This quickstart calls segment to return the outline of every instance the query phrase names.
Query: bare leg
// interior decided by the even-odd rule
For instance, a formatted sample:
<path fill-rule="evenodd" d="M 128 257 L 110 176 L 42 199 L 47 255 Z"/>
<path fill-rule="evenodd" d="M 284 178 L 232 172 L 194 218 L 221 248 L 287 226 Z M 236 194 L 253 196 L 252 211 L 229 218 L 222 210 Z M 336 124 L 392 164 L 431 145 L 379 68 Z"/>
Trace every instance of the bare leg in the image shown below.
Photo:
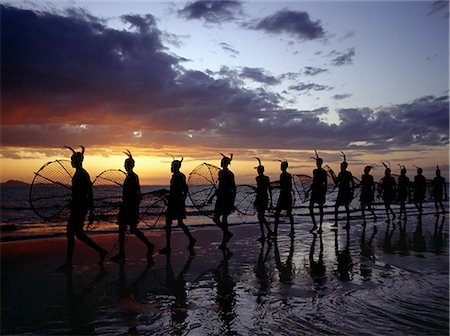
<path fill-rule="evenodd" d="M 335 223 L 331 226 L 333 227 L 337 227 L 338 225 L 338 212 L 339 206 L 336 202 L 335 207 Z"/>
<path fill-rule="evenodd" d="M 65 272 L 63 273 L 71 272 L 72 268 L 72 260 L 75 243 L 75 238 L 74 236 L 75 234 L 69 227 L 66 234 L 67 240 L 66 260 L 64 264 L 56 268 L 55 272 Z"/>
<path fill-rule="evenodd" d="M 108 251 L 98 246 L 92 239 L 87 236 L 85 232 L 81 229 L 76 232 L 76 237 L 81 241 L 98 252 L 100 256 L 100 259 L 98 263 L 99 265 L 103 264 L 104 259 Z"/>
<path fill-rule="evenodd" d="M 319 203 L 319 215 L 320 213 L 319 228 L 318 233 L 321 234 L 322 232 L 322 226 L 324 215 L 323 204 L 321 203 Z"/>
<path fill-rule="evenodd" d="M 166 235 L 166 246 L 159 251 L 160 254 L 166 254 L 170 253 L 171 249 L 171 233 L 172 219 L 166 218 L 166 225 L 165 229 Z"/>
<path fill-rule="evenodd" d="M 289 209 L 287 211 L 289 219 L 290 219 L 291 228 L 290 232 L 289 237 L 293 237 L 295 233 L 294 232 L 294 221 L 292 211 L 293 210 Z"/>
<path fill-rule="evenodd" d="M 277 236 L 279 220 L 280 215 L 281 211 L 279 208 L 276 208 L 275 218 L 274 223 L 274 236 Z"/>
<path fill-rule="evenodd" d="M 317 226 L 315 218 L 314 210 L 314 206 L 312 202 L 310 202 L 309 209 L 310 214 L 313 224 L 313 228 L 310 230 L 312 231 L 316 229 L 317 227 Z"/>
<path fill-rule="evenodd" d="M 126 229 L 126 225 L 120 224 L 119 222 L 119 253 L 115 256 L 111 258 L 112 261 L 119 262 L 123 262 L 125 259 L 125 239 Z"/>
<path fill-rule="evenodd" d="M 147 247 L 147 252 L 146 256 L 149 258 L 151 258 L 153 253 L 154 247 L 154 246 L 136 226 L 134 226 L 130 228 L 131 233 L 133 234 L 144 243 Z"/>
<path fill-rule="evenodd" d="M 181 219 L 178 219 L 178 224 L 182 229 L 186 236 L 188 237 L 189 241 L 188 249 L 191 250 L 192 250 L 194 245 L 195 245 L 196 240 L 192 235 L 190 232 L 188 227 L 184 224 L 183 219 L 179 218 Z"/>

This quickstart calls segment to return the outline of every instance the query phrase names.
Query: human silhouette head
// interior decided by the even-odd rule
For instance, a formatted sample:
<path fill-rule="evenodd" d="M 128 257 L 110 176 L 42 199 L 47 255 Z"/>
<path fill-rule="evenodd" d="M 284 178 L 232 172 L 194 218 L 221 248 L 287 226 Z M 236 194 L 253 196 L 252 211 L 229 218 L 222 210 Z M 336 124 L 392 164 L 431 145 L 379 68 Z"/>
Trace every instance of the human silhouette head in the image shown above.
<path fill-rule="evenodd" d="M 364 169 L 364 172 L 365 174 L 369 174 L 371 169 L 372 169 L 372 166 L 368 165 L 370 166 L 366 166 Z"/>
<path fill-rule="evenodd" d="M 323 159 L 321 158 L 317 158 L 316 162 L 316 166 L 319 168 L 321 168 L 323 163 Z"/>
<path fill-rule="evenodd" d="M 390 164 L 388 161 L 388 166 L 386 163 L 382 162 L 382 163 L 385 168 L 385 176 L 390 176 L 391 174 Z"/>
<path fill-rule="evenodd" d="M 418 175 L 422 175 L 423 171 L 423 169 L 419 167 L 417 169 L 417 173 Z"/>
<path fill-rule="evenodd" d="M 441 172 L 439 166 L 437 166 L 436 169 L 436 176 L 439 177 L 441 176 Z"/>
<path fill-rule="evenodd" d="M 345 171 L 347 169 L 348 165 L 348 163 L 347 163 L 345 154 L 342 150 L 341 152 L 343 156 L 343 161 L 340 166 L 341 171 Z"/>
<path fill-rule="evenodd" d="M 405 166 L 402 166 L 400 173 L 402 176 L 406 175 L 407 170 L 406 170 Z"/>
<path fill-rule="evenodd" d="M 279 160 L 281 163 L 280 167 L 281 171 L 286 172 L 286 171 L 288 167 L 288 161 L 286 160 Z"/>
<path fill-rule="evenodd" d="M 184 158 L 182 156 L 181 160 L 179 160 L 173 159 L 172 163 L 171 164 L 171 172 L 174 173 L 179 171 L 181 167 L 182 162 Z"/>
<path fill-rule="evenodd" d="M 257 167 L 254 168 L 256 168 L 259 175 L 263 175 L 263 174 L 265 170 L 264 166 L 261 164 L 261 160 L 257 157 L 254 157 L 258 160 L 258 164 L 259 163 Z"/>
<path fill-rule="evenodd" d="M 230 154 L 230 157 L 225 156 L 224 154 L 220 153 L 222 155 L 221 166 L 223 168 L 227 168 L 231 163 L 233 156 L 233 154 Z"/>
<path fill-rule="evenodd" d="M 317 150 L 315 150 L 315 157 L 313 157 L 311 158 L 316 160 L 316 164 L 317 168 L 321 168 L 321 167 L 323 163 L 323 159 L 319 157 Z"/>
<path fill-rule="evenodd" d="M 71 159 L 71 163 L 72 167 L 77 168 L 81 168 L 82 166 L 82 161 L 83 163 L 85 149 L 84 146 L 80 145 L 81 149 L 81 152 L 76 152 L 72 147 L 66 146 L 62 146 L 69 149 L 72 153 Z"/>
<path fill-rule="evenodd" d="M 135 165 L 135 161 L 132 156 L 131 152 L 127 149 L 128 150 L 124 151 L 124 155 L 125 154 L 129 157 L 125 160 L 124 165 L 124 166 L 127 172 L 128 172 L 132 171 Z"/>

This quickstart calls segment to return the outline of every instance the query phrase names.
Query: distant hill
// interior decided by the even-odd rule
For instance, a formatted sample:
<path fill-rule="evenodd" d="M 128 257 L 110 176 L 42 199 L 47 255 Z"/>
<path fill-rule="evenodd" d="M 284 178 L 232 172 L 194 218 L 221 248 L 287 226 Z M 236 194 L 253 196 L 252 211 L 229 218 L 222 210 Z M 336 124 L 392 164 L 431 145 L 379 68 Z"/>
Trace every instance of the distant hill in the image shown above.
<path fill-rule="evenodd" d="M 29 184 L 21 181 L 15 180 L 9 180 L 6 182 L 0 183 L 0 187 L 8 187 L 12 188 L 17 187 L 28 187 L 31 185 Z"/>

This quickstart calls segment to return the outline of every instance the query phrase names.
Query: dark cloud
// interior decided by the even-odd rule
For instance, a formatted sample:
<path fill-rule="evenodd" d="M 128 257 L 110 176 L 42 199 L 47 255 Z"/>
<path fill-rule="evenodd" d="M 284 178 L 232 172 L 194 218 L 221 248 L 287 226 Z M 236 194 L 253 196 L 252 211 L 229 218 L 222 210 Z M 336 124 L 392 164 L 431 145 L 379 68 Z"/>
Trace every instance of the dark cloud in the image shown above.
<path fill-rule="evenodd" d="M 197 20 L 203 20 L 209 23 L 220 23 L 228 21 L 234 21 L 241 12 L 242 5 L 239 1 L 225 0 L 213 0 L 205 1 L 201 0 L 191 3 L 187 4 L 184 8 L 178 11 L 179 15 L 180 15 L 190 20 L 196 19 Z"/>
<path fill-rule="evenodd" d="M 343 100 L 348 98 L 352 96 L 352 94 L 338 94 L 334 95 L 331 97 L 335 100 Z"/>
<path fill-rule="evenodd" d="M 304 40 L 312 40 L 324 37 L 325 33 L 320 21 L 312 21 L 308 13 L 307 12 L 293 11 L 285 9 L 265 18 L 262 19 L 253 26 L 254 29 L 266 31 L 265 32 L 277 34 L 282 33 L 287 33 L 293 35 L 299 39 Z"/>
<path fill-rule="evenodd" d="M 429 15 L 432 15 L 439 12 L 444 11 L 445 13 L 445 17 L 448 18 L 449 18 L 449 1 L 447 0 L 437 0 L 439 1 L 435 1 L 431 2 L 430 7 L 431 7 L 430 10 Z"/>
<path fill-rule="evenodd" d="M 329 69 L 325 69 L 316 67 L 306 66 L 303 71 L 304 74 L 308 76 L 314 76 L 324 72 L 327 72 L 328 70 Z"/>
<path fill-rule="evenodd" d="M 145 148 L 169 146 L 223 148 L 277 148 L 286 149 L 313 148 L 344 149 L 353 144 L 364 142 L 367 150 L 387 150 L 392 147 L 437 146 L 448 145 L 449 104 L 448 95 L 441 97 L 424 97 L 404 104 L 389 106 L 375 110 L 359 108 L 338 110 L 339 124 L 330 124 L 324 121 L 326 114 L 330 112 L 327 107 L 310 110 L 285 109 L 280 96 L 267 88 L 249 89 L 243 85 L 243 78 L 266 84 L 277 83 L 277 79 L 260 68 L 223 68 L 218 72 L 188 70 L 182 66 L 183 59 L 168 53 L 161 40 L 162 35 L 151 16 L 129 16 L 121 18 L 131 25 L 131 29 L 119 31 L 106 26 L 103 21 L 79 11 L 59 15 L 52 13 L 31 11 L 1 6 L 1 132 L 2 146 L 43 147 L 58 147 L 62 145 L 83 143 L 87 146 L 135 146 Z M 312 90 L 330 90 L 326 85 L 297 83 L 290 90 L 305 92 Z"/>
<path fill-rule="evenodd" d="M 303 92 L 316 91 L 321 91 L 334 89 L 332 87 L 325 85 L 310 83 L 306 84 L 301 82 L 297 84 L 289 86 L 289 89 L 292 90 Z"/>
<path fill-rule="evenodd" d="M 330 56 L 334 58 L 331 59 L 331 64 L 335 65 L 336 66 L 340 66 L 353 64 L 353 59 L 356 54 L 355 52 L 355 48 L 351 48 L 344 52 L 340 52 L 333 50 L 330 54 Z"/>
<path fill-rule="evenodd" d="M 240 74 L 242 77 L 251 79 L 254 81 L 265 84 L 270 85 L 276 85 L 281 83 L 279 79 L 275 78 L 274 76 L 268 75 L 265 73 L 264 69 L 260 68 L 254 68 L 244 67 L 241 72 Z"/>

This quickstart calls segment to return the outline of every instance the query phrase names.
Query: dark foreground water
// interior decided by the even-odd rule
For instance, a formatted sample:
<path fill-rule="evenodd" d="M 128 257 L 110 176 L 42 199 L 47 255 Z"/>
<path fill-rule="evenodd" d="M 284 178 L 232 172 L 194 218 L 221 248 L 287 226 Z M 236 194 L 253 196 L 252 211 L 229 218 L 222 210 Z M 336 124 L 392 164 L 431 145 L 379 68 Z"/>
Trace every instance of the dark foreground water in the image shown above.
<path fill-rule="evenodd" d="M 288 237 L 289 226 L 282 223 L 280 236 L 276 242 L 261 244 L 256 241 L 259 231 L 257 225 L 242 225 L 233 227 L 234 236 L 229 245 L 229 251 L 224 253 L 217 248 L 220 240 L 219 229 L 201 228 L 193 233 L 198 239 L 195 257 L 185 251 L 186 239 L 179 230 L 174 236 L 174 248 L 170 258 L 156 254 L 153 264 L 147 264 L 139 241 L 131 238 L 127 240 L 128 261 L 123 267 L 108 261 L 102 271 L 95 263 L 95 255 L 79 256 L 86 249 L 77 242 L 75 265 L 72 276 L 52 272 L 64 258 L 64 243 L 59 248 L 59 252 L 10 258 L 2 255 L 2 297 L 1 334 L 41 335 L 89 334 L 102 335 L 395 335 L 449 335 L 449 275 L 448 218 L 425 215 L 421 220 L 416 216 L 409 216 L 407 222 L 386 223 L 381 217 L 377 223 L 369 221 L 364 231 L 359 220 L 352 220 L 349 232 L 341 228 L 337 231 L 330 230 L 331 220 L 325 221 L 322 235 L 309 233 L 310 220 L 296 217 L 296 234 L 294 240 Z M 163 243 L 161 233 L 153 233 L 150 237 L 160 249 Z M 116 239 L 115 235 L 100 243 L 111 248 Z M 47 239 L 50 245 L 58 239 Z"/>

